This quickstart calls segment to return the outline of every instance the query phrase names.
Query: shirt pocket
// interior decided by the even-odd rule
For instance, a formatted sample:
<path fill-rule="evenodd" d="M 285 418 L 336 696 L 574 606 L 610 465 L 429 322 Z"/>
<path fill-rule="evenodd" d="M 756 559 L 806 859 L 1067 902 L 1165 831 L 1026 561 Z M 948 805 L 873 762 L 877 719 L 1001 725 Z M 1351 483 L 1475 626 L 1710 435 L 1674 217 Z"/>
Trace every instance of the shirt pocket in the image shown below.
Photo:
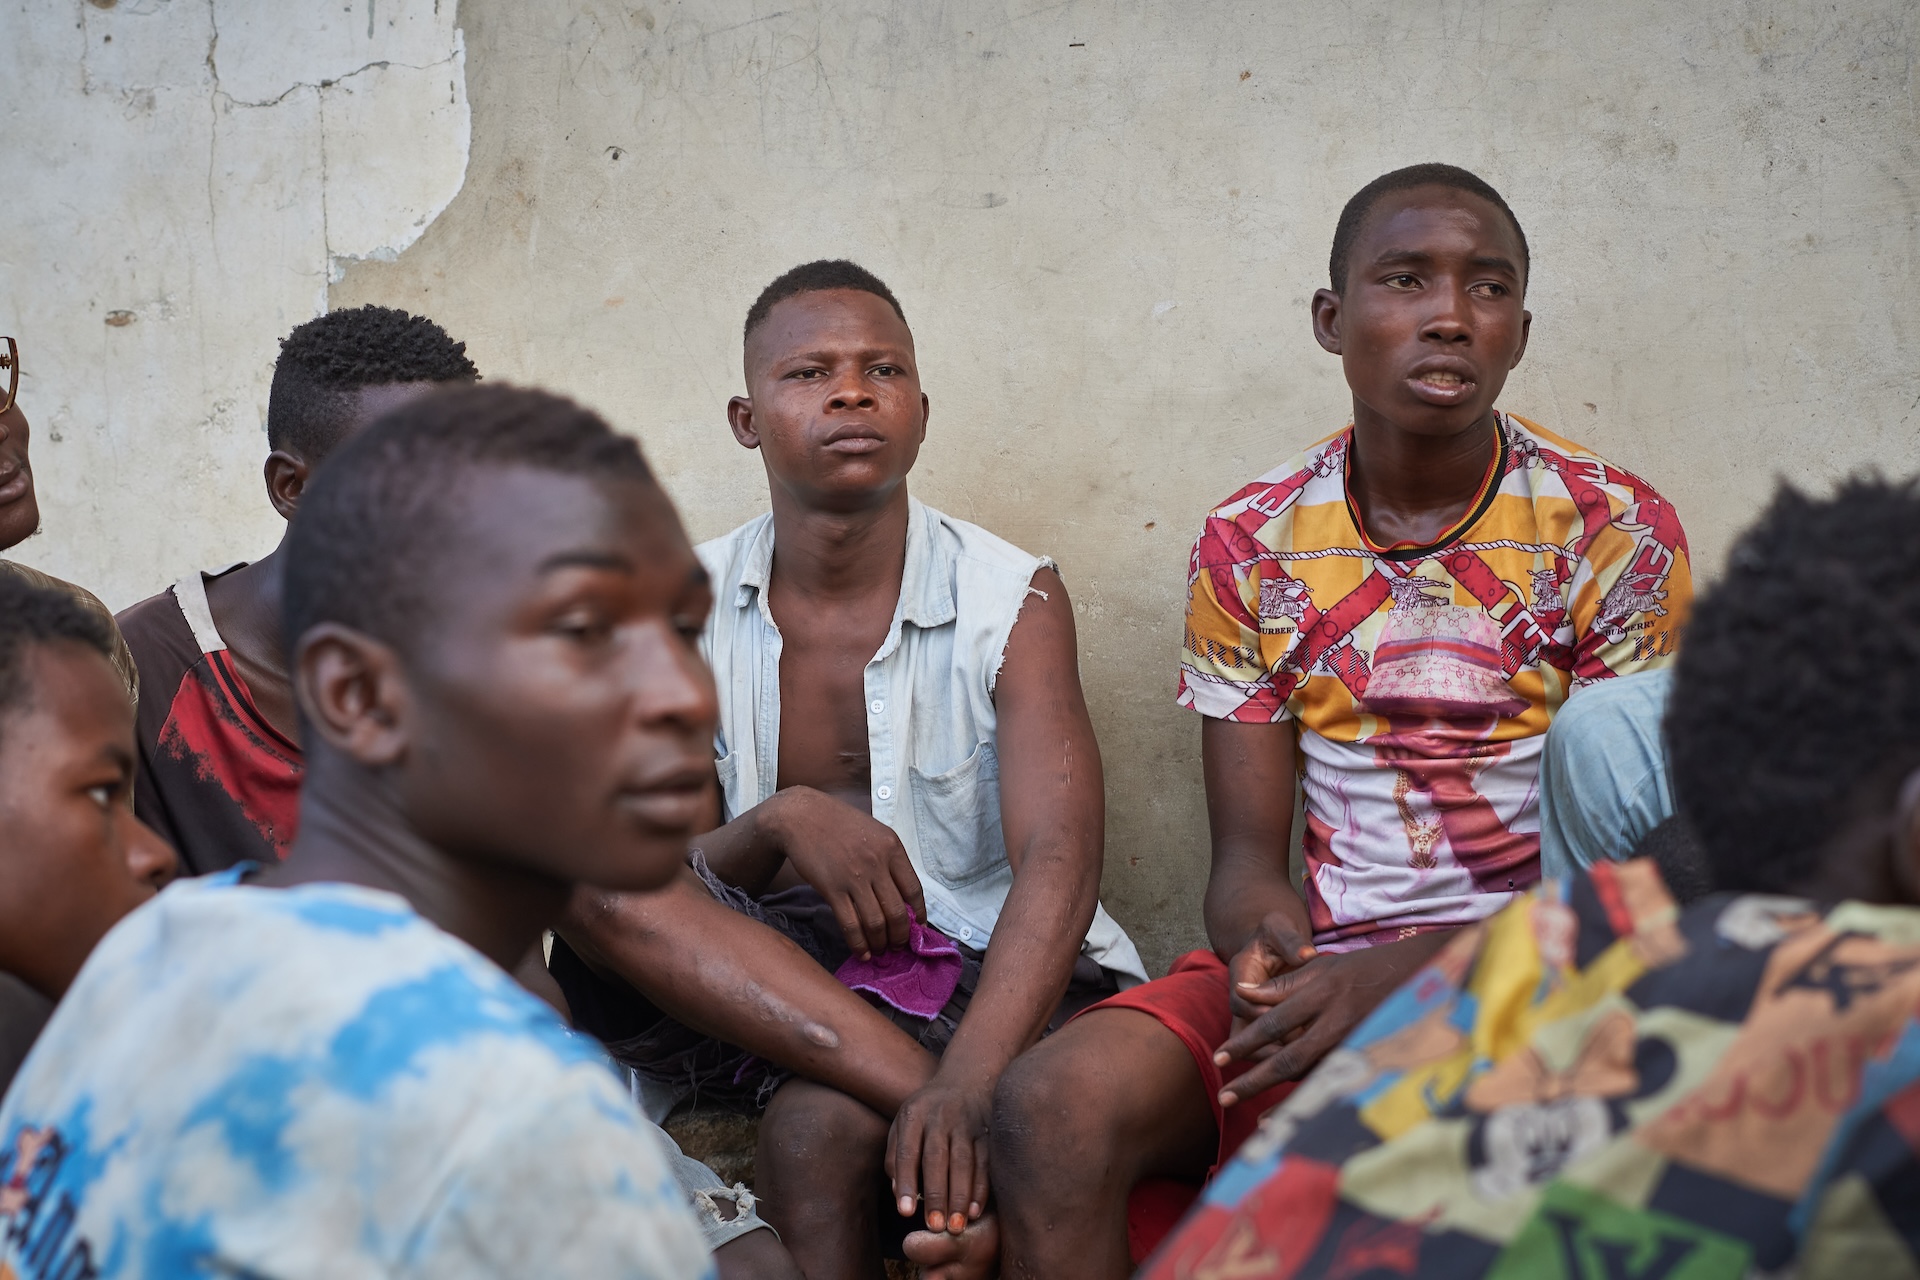
<path fill-rule="evenodd" d="M 715 760 L 715 767 L 720 789 L 722 805 L 722 823 L 739 816 L 736 806 L 736 787 L 740 763 L 740 750 L 736 748 Z"/>
<path fill-rule="evenodd" d="M 964 762 L 942 773 L 929 776 L 910 766 L 908 772 L 914 817 L 917 849 L 923 868 L 944 885 L 954 889 L 987 876 L 1009 863 L 1000 814 L 998 757 L 991 742 L 982 742 Z"/>

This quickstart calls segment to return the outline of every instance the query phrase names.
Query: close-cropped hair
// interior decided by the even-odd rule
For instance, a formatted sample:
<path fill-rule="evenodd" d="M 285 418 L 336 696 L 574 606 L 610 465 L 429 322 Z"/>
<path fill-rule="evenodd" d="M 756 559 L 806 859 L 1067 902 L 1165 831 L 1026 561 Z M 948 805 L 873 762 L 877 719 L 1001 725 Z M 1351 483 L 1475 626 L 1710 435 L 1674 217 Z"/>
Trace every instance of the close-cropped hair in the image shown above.
<path fill-rule="evenodd" d="M 1920 765 L 1920 490 L 1914 482 L 1855 476 L 1824 500 L 1783 485 L 1757 523 L 1738 539 L 1722 578 L 1698 599 L 1681 649 L 1666 725 L 1677 802 L 1708 854 L 1719 889 L 1791 894 L 1815 872 L 1822 847 L 1861 799 L 1892 805 L 1903 777 Z"/>
<path fill-rule="evenodd" d="M 32 690 L 26 674 L 28 655 L 37 647 L 63 642 L 84 645 L 110 661 L 114 650 L 113 639 L 105 619 L 81 605 L 75 598 L 61 591 L 34 586 L 9 573 L 0 570 L 0 732 L 8 716 L 31 700 Z"/>
<path fill-rule="evenodd" d="M 1392 193 L 1424 187 L 1441 187 L 1474 195 L 1494 205 L 1511 224 L 1520 243 L 1522 285 L 1530 275 L 1530 251 L 1525 232 L 1505 200 L 1491 185 L 1467 169 L 1444 163 L 1421 163 L 1384 174 L 1362 187 L 1344 206 L 1336 227 L 1329 259 L 1330 289 L 1337 293 L 1345 291 L 1352 249 L 1369 215 L 1382 198 Z"/>
<path fill-rule="evenodd" d="M 536 390 L 493 385 L 440 389 L 403 404 L 342 446 L 307 489 L 288 535 L 282 619 L 290 648 L 311 628 L 326 621 L 343 624 L 408 653 L 415 652 L 434 611 L 436 592 L 458 585 L 445 583 L 445 563 L 454 555 L 469 482 L 480 470 L 522 468 L 608 480 L 653 483 L 653 476 L 635 440 L 614 431 L 598 415 L 563 397 Z"/>
<path fill-rule="evenodd" d="M 316 464 L 339 444 L 351 394 L 369 386 L 422 382 L 442 383 L 476 380 L 480 374 L 459 343 L 434 321 L 396 309 L 369 304 L 324 314 L 295 328 L 282 342 L 270 389 L 267 422 L 270 448 L 295 453 Z"/>
<path fill-rule="evenodd" d="M 904 311 L 889 287 L 875 275 L 851 261 L 842 259 L 828 260 L 823 259 L 796 266 L 767 285 L 749 308 L 743 328 L 743 342 L 766 319 L 774 305 L 786 299 L 807 293 L 847 289 L 869 293 L 886 301 L 905 324 Z"/>

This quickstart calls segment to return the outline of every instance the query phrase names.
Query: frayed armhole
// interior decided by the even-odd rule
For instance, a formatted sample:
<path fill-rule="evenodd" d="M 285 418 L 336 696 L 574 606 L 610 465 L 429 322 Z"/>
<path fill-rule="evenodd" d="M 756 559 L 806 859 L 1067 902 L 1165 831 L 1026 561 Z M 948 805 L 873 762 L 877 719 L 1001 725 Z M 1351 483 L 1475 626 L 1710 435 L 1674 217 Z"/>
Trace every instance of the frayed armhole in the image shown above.
<path fill-rule="evenodd" d="M 1005 661 L 1007 647 L 1010 643 L 1012 631 L 1028 599 L 1036 596 L 1046 602 L 1051 598 L 1049 593 L 1032 585 L 1031 578 L 1042 569 L 1050 570 L 1063 579 L 1063 575 L 1057 563 L 1050 557 L 1041 556 L 1028 576 L 1029 580 L 1023 591 L 1013 617 L 1009 623 L 997 657 L 987 677 L 987 692 L 990 699 L 997 689 L 997 680 Z"/>

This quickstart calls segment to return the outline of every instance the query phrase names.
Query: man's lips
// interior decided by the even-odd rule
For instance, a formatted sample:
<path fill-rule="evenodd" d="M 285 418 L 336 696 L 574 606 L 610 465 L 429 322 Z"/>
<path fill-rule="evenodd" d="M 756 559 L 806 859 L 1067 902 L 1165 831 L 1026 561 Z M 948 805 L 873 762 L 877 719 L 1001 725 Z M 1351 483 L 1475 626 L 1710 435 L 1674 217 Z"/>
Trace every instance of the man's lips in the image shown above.
<path fill-rule="evenodd" d="M 874 452 L 887 444 L 883 434 L 871 427 L 863 425 L 847 425 L 830 432 L 823 442 L 823 447 L 836 453 L 849 454 L 862 454 Z"/>
<path fill-rule="evenodd" d="M 617 802 L 622 812 L 655 829 L 676 832 L 689 832 L 706 814 L 709 803 L 710 761 L 703 760 L 698 764 L 690 764 L 659 772 L 625 787 L 618 793 Z"/>
<path fill-rule="evenodd" d="M 1424 364 L 1415 368 L 1407 377 L 1407 384 L 1416 397 L 1428 403 L 1443 406 L 1457 405 L 1473 396 L 1478 384 L 1471 369 L 1454 362 Z"/>
<path fill-rule="evenodd" d="M 0 463 L 0 505 L 5 505 L 19 500 L 31 492 L 32 484 L 30 471 L 23 463 Z"/>

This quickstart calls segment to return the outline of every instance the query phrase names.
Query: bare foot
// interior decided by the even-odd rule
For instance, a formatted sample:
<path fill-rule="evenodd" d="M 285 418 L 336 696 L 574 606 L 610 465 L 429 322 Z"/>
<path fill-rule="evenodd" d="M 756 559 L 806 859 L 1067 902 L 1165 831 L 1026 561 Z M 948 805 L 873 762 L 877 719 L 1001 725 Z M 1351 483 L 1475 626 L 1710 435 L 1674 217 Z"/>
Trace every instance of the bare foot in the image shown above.
<path fill-rule="evenodd" d="M 998 1275 L 999 1234 L 996 1215 L 989 1213 L 972 1223 L 958 1236 L 945 1232 L 917 1231 L 906 1236 L 902 1247 L 908 1259 L 921 1267 L 923 1280 L 989 1280 Z"/>

